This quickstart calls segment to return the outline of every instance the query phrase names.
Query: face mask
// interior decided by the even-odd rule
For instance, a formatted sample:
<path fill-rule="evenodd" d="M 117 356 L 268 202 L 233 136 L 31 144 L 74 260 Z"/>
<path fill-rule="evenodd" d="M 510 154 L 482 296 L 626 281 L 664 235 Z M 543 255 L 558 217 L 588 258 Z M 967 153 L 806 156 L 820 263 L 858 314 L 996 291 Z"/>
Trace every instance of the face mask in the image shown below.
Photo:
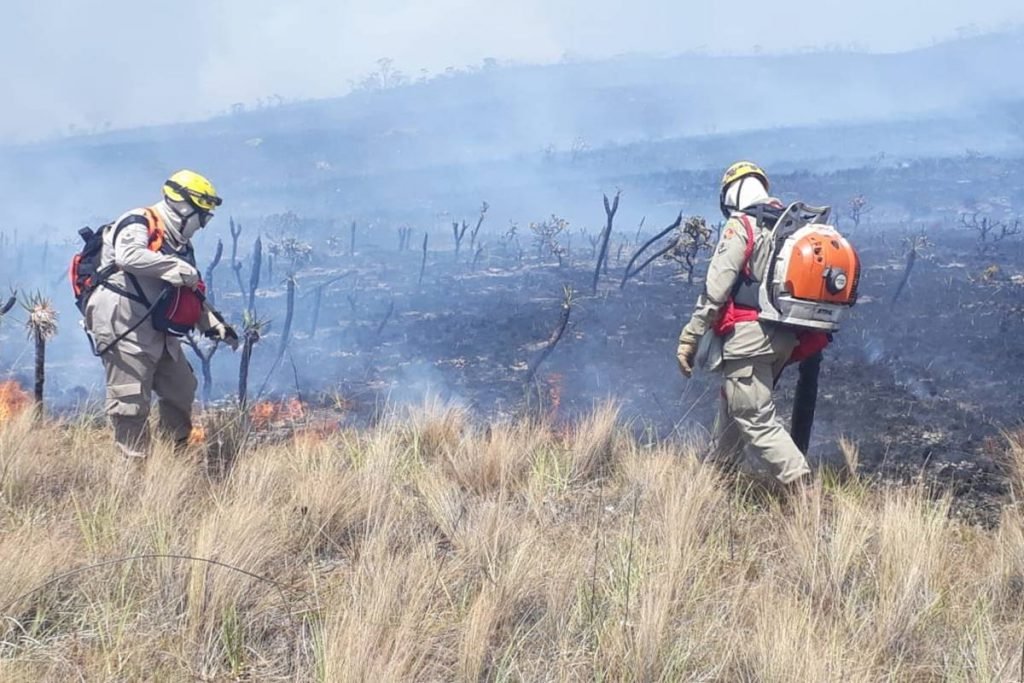
<path fill-rule="evenodd" d="M 211 215 L 198 212 L 195 212 L 185 218 L 182 224 L 181 230 L 182 236 L 185 241 L 189 241 L 202 228 L 203 228 Z"/>

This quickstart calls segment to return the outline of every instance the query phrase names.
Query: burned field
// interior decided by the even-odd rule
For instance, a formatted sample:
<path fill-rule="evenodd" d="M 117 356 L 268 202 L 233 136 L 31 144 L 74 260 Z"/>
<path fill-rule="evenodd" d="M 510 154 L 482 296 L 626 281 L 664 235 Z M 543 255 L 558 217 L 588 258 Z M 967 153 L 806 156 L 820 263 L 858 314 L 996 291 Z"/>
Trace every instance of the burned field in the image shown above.
<path fill-rule="evenodd" d="M 357 235 L 355 243 L 314 245 L 310 261 L 295 269 L 294 312 L 286 314 L 288 291 L 279 272 L 256 291 L 255 308 L 270 324 L 263 339 L 254 347 L 251 391 L 280 399 L 294 396 L 349 423 L 371 422 L 384 405 L 420 402 L 432 397 L 464 406 L 482 421 L 500 420 L 528 409 L 567 421 L 608 397 L 618 400 L 637 432 L 653 438 L 683 437 L 710 429 L 717 405 L 717 379 L 704 374 L 687 383 L 678 372 L 674 357 L 675 341 L 699 291 L 704 258 L 698 263 L 692 284 L 678 262 L 662 257 L 621 287 L 626 264 L 647 235 L 612 237 L 595 294 L 592 282 L 599 244 L 580 232 L 557 248 L 508 235 L 483 248 L 468 236 L 457 254 L 452 235 L 432 234 L 436 247 L 397 232 L 390 246 L 381 232 Z M 836 440 L 843 434 L 859 442 L 865 471 L 907 482 L 920 479 L 952 487 L 969 513 L 989 517 L 1005 490 L 995 455 L 1001 451 L 1001 430 L 1016 425 L 1024 411 L 1021 392 L 1024 321 L 1020 307 L 1024 289 L 1024 248 L 1013 238 L 990 244 L 955 226 L 932 228 L 926 236 L 893 226 L 877 225 L 851 236 L 858 245 L 864 268 L 860 300 L 824 357 L 811 457 L 827 462 L 837 454 Z M 247 277 L 229 279 L 227 267 L 217 274 L 219 304 L 234 315 L 240 310 Z M 214 358 L 215 396 L 232 391 L 237 359 L 222 351 Z M 796 372 L 790 368 L 781 380 L 780 409 L 788 420 Z M 275 368 L 286 323 L 290 342 Z M 910 251 L 913 271 L 901 289 Z"/>
<path fill-rule="evenodd" d="M 607 397 L 616 400 L 642 439 L 662 439 L 707 434 L 717 409 L 718 378 L 702 374 L 687 383 L 679 373 L 674 359 L 675 341 L 699 291 L 707 250 L 699 246 L 691 283 L 680 251 L 671 251 L 622 284 L 630 259 L 655 230 L 614 228 L 595 290 L 593 270 L 601 249 L 600 230 L 587 233 L 552 219 L 507 232 L 473 221 L 450 229 L 346 228 L 334 235 L 321 227 L 267 221 L 257 230 L 223 229 L 220 262 L 204 266 L 217 305 L 242 332 L 243 310 L 257 326 L 245 390 L 249 402 L 288 404 L 285 414 L 350 425 L 371 424 L 387 406 L 419 403 L 434 398 L 464 407 L 481 422 L 499 421 L 530 411 L 566 423 Z M 1002 450 L 1001 429 L 1015 427 L 1024 411 L 1020 387 L 1024 353 L 1024 248 L 1015 234 L 998 241 L 951 222 L 926 232 L 880 223 L 848 231 L 864 263 L 860 299 L 825 355 L 810 456 L 826 463 L 838 455 L 837 439 L 844 435 L 859 443 L 862 469 L 887 479 L 939 483 L 954 490 L 967 514 L 989 519 L 1006 491 L 996 458 Z M 47 400 L 58 410 L 74 411 L 98 392 L 83 379 L 82 368 L 99 367 L 88 355 L 85 341 L 66 322 L 51 351 Z M 211 408 L 234 403 L 239 393 L 240 357 L 198 339 L 189 353 Z M 780 380 L 779 406 L 788 421 L 796 373 L 791 367 Z M 22 387 L 31 384 L 30 353 L 23 351 L 8 362 Z M 633 263 L 635 268 L 681 233 L 673 229 Z M 20 348 L 13 325 L 5 325 L 2 351 Z M 21 262 L 29 261 L 22 248 L 11 253 Z M 912 273 L 901 288 L 908 261 Z M 695 241 L 714 242 L 712 233 Z"/>

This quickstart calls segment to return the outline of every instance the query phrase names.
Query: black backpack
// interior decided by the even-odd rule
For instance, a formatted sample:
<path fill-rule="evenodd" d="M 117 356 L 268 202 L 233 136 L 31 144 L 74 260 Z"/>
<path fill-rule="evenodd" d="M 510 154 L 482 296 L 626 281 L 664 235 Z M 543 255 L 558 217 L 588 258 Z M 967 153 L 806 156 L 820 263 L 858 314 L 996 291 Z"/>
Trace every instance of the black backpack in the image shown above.
<path fill-rule="evenodd" d="M 89 227 L 83 227 L 78 232 L 84 243 L 79 253 L 73 257 L 69 272 L 69 276 L 76 304 L 80 312 L 84 315 L 86 304 L 90 295 L 116 270 L 115 268 L 101 269 L 101 265 L 103 246 L 103 233 L 111 224 L 107 224 L 95 230 Z"/>

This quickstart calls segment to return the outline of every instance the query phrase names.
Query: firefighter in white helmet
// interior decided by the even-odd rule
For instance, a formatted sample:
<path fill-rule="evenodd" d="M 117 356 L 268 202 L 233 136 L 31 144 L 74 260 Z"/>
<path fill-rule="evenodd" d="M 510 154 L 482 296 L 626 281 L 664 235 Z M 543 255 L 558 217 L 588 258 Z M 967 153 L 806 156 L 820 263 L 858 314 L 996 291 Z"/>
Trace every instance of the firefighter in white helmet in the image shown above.
<path fill-rule="evenodd" d="M 791 485 L 810 473 L 806 459 L 778 419 L 772 393 L 776 379 L 791 359 L 798 343 L 796 333 L 790 328 L 758 319 L 756 304 L 745 306 L 742 292 L 747 286 L 755 288 L 764 275 L 770 245 L 766 236 L 785 207 L 769 195 L 769 182 L 766 173 L 752 162 L 739 162 L 728 169 L 722 180 L 720 204 L 727 221 L 709 265 L 704 291 L 698 298 L 694 312 L 680 334 L 676 358 L 685 377 L 691 377 L 700 341 L 705 334 L 717 335 L 721 352 L 719 369 L 724 377 L 721 407 L 715 430 L 716 446 L 711 458 L 725 468 L 734 469 L 742 464 L 745 451 L 752 458 L 755 472 L 784 485 Z"/>
<path fill-rule="evenodd" d="M 147 455 L 150 439 L 148 420 L 153 393 L 157 398 L 159 426 L 177 446 L 185 446 L 190 435 L 192 410 L 197 384 L 192 368 L 184 356 L 179 338 L 194 326 L 209 337 L 238 348 L 238 335 L 206 302 L 191 243 L 192 237 L 209 223 L 221 201 L 210 181 L 197 173 L 185 170 L 173 174 L 163 186 L 163 199 L 151 207 L 129 211 L 104 230 L 101 260 L 102 282 L 90 295 L 85 305 L 85 326 L 97 354 L 102 358 L 106 376 L 106 413 L 111 420 L 117 445 L 126 456 L 141 457 Z M 194 306 L 194 318 L 181 324 L 175 317 Z"/>

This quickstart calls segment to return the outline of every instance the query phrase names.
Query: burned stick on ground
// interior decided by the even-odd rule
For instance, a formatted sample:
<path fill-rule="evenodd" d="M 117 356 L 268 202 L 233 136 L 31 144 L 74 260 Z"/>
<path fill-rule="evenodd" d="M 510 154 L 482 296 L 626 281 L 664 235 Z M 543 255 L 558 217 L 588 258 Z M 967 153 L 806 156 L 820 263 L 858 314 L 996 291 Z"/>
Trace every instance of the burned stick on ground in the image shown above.
<path fill-rule="evenodd" d="M 379 324 L 376 331 L 376 336 L 379 338 L 383 332 L 387 324 L 393 316 L 395 309 L 395 304 L 394 300 L 392 300 L 387 311 L 385 315 Z"/>
<path fill-rule="evenodd" d="M 640 245 L 642 232 L 646 221 L 646 216 L 643 216 L 638 226 L 634 242 L 636 245 Z"/>
<path fill-rule="evenodd" d="M 355 254 L 357 223 L 356 221 L 352 221 L 350 227 L 350 240 L 349 255 L 354 256 Z"/>
<path fill-rule="evenodd" d="M 399 246 L 398 248 L 399 252 L 404 252 L 409 248 L 412 234 L 413 231 L 411 227 L 404 226 L 399 228 L 398 227 L 399 242 Z"/>
<path fill-rule="evenodd" d="M 574 291 L 570 285 L 564 285 L 560 317 L 557 325 L 543 346 L 528 366 L 526 378 L 526 385 L 531 386 L 540 366 L 551 354 L 562 338 L 568 325 L 574 301 Z"/>
<path fill-rule="evenodd" d="M 471 265 L 471 270 L 475 271 L 479 261 L 483 255 L 485 248 L 485 244 L 481 242 L 477 245 Z"/>
<path fill-rule="evenodd" d="M 353 285 L 351 291 L 346 294 L 346 299 L 349 305 L 351 314 L 353 318 L 357 316 L 357 306 L 360 293 L 358 279 Z"/>
<path fill-rule="evenodd" d="M 315 336 L 317 331 L 324 287 L 323 285 L 316 287 L 313 292 L 314 300 L 310 327 L 308 335 L 311 339 Z"/>
<path fill-rule="evenodd" d="M 651 238 L 636 251 L 627 264 L 626 270 L 620 283 L 620 289 L 624 288 L 627 281 L 641 272 L 651 263 L 674 248 L 675 244 L 674 240 L 647 259 L 638 267 L 633 268 L 635 263 L 654 243 L 678 229 L 682 223 L 683 217 L 681 212 L 675 221 L 663 230 Z"/>
<path fill-rule="evenodd" d="M 238 244 L 240 236 L 242 232 L 242 228 L 241 224 L 236 224 L 232 216 L 229 219 L 229 228 L 232 239 L 232 245 L 231 260 L 233 266 L 238 260 Z"/>
<path fill-rule="evenodd" d="M 38 418 L 43 416 L 43 402 L 45 379 L 46 343 L 57 334 L 57 313 L 50 300 L 46 298 L 40 293 L 35 293 L 25 302 L 24 307 L 28 313 L 26 328 L 29 337 L 34 343 L 35 350 L 34 385 L 34 399 Z"/>
<path fill-rule="evenodd" d="M 206 287 L 206 298 L 210 301 L 211 305 L 215 303 L 214 280 L 215 269 L 221 261 L 224 249 L 222 240 L 218 238 L 214 256 L 206 271 L 205 283 Z"/>
<path fill-rule="evenodd" d="M 213 378 L 212 375 L 212 358 L 220 346 L 219 342 L 215 341 L 204 340 L 202 343 L 196 339 L 194 334 L 190 334 L 185 337 L 185 341 L 199 359 L 203 381 L 201 397 L 203 405 L 209 405 L 212 395 Z M 207 347 L 206 351 L 203 350 L 203 346 Z"/>
<path fill-rule="evenodd" d="M 291 274 L 286 281 L 286 312 L 281 334 L 281 339 L 274 365 L 275 369 L 283 358 L 290 341 L 292 324 L 294 316 L 295 301 L 296 281 L 294 274 Z"/>
<path fill-rule="evenodd" d="M 486 213 L 489 208 L 489 204 L 483 200 L 478 219 L 473 229 L 470 234 L 471 241 L 470 242 L 470 247 L 472 251 L 475 248 L 478 236 L 485 218 Z"/>
<path fill-rule="evenodd" d="M 461 245 L 468 228 L 468 224 L 464 220 L 460 223 L 456 221 L 452 222 L 453 235 L 455 244 L 455 258 L 457 262 L 461 249 Z"/>
<path fill-rule="evenodd" d="M 294 272 L 286 281 L 286 311 L 278 349 L 275 358 L 260 387 L 257 397 L 262 396 L 278 368 L 286 353 L 291 339 L 291 330 L 294 317 L 296 282 Z"/>
<path fill-rule="evenodd" d="M 241 274 L 242 265 L 238 258 L 238 242 L 242 232 L 242 226 L 239 222 L 237 225 L 231 217 L 230 220 L 230 233 L 232 237 L 232 261 L 231 265 L 243 302 L 245 301 L 246 293 Z"/>
<path fill-rule="evenodd" d="M 904 244 L 907 248 L 905 268 L 899 283 L 891 301 L 891 305 L 895 305 L 904 289 L 908 283 L 913 269 L 919 255 L 931 246 L 927 238 L 924 234 L 921 234 L 905 238 Z"/>
<path fill-rule="evenodd" d="M 618 209 L 622 190 L 618 190 L 614 196 L 614 200 L 610 203 L 606 193 L 603 197 L 604 208 L 606 213 L 606 225 L 600 237 L 600 248 L 594 273 L 592 285 L 592 294 L 596 294 L 600 276 L 603 268 L 607 269 L 608 247 L 609 241 L 613 227 L 614 217 Z"/>
<path fill-rule="evenodd" d="M 290 364 L 292 371 L 297 400 L 301 406 L 304 402 L 302 389 L 297 366 L 293 356 L 290 352 L 288 355 Z M 306 417 L 305 411 L 302 411 L 302 418 Z"/>
<path fill-rule="evenodd" d="M 248 309 L 255 312 L 255 299 L 256 291 L 259 286 L 260 280 L 262 261 L 262 241 L 261 237 L 257 237 L 254 246 L 252 258 L 252 267 L 250 277 L 248 299 Z"/>
<path fill-rule="evenodd" d="M 427 251 L 428 247 L 429 233 L 425 233 L 424 236 L 422 248 L 422 258 L 420 271 L 418 281 L 418 286 L 422 286 L 426 268 L 427 260 Z"/>
<path fill-rule="evenodd" d="M 254 347 L 260 340 L 267 322 L 257 319 L 251 312 L 245 311 L 243 315 L 243 331 L 242 350 L 239 368 L 238 401 L 243 411 L 247 405 L 249 372 Z"/>
<path fill-rule="evenodd" d="M 351 271 L 332 278 L 318 285 L 314 288 L 312 293 L 314 298 L 311 323 L 309 334 L 311 338 L 315 336 L 318 326 L 323 294 L 327 287 L 336 282 L 352 274 Z"/>

